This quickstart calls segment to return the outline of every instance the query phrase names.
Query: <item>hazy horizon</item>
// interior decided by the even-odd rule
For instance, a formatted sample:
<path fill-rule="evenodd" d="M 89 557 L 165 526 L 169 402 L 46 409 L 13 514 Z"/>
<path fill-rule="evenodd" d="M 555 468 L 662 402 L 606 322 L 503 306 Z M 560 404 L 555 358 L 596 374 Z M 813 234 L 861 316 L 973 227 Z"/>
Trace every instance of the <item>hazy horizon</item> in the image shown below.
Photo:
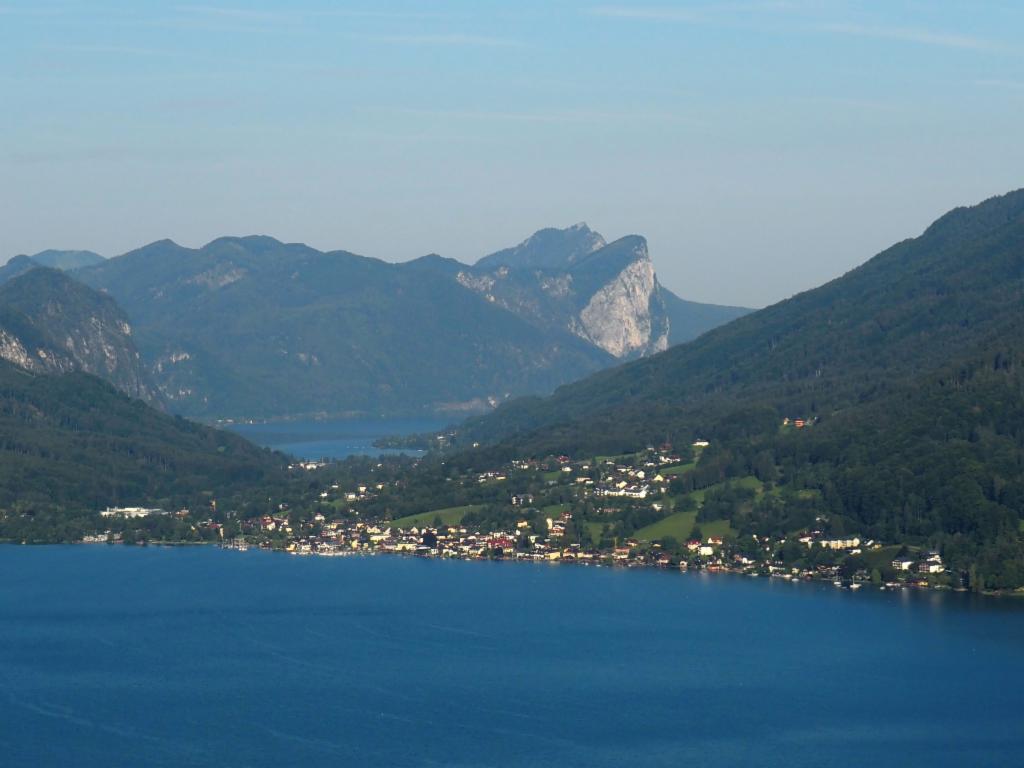
<path fill-rule="evenodd" d="M 193 248 L 223 235 L 264 233 L 324 250 L 342 249 L 394 262 L 434 252 L 466 262 L 520 241 L 537 229 L 585 221 L 610 240 L 633 232 L 645 236 L 662 283 L 689 300 L 757 307 L 772 303 L 842 274 L 895 242 L 917 235 L 943 212 L 1024 186 L 1024 34 L 1024 6 L 987 4 L 985 15 L 966 2 L 892 3 L 879 8 L 845 2 L 664 3 L 652 5 L 553 2 L 493 3 L 325 3 L 179 4 L 114 0 L 98 8 L 20 0 L 0 1 L 0 75 L 7 107 L 0 125 L 0 259 L 47 249 L 90 249 L 109 257 L 166 237 Z"/>
<path fill-rule="evenodd" d="M 163 240 L 170 240 L 179 246 L 197 250 L 220 238 L 269 237 L 287 244 L 294 243 L 313 247 L 322 252 L 344 251 L 368 258 L 380 258 L 371 253 L 359 253 L 343 246 L 320 247 L 301 240 L 287 240 L 265 232 L 223 234 L 201 242 L 184 242 L 174 237 L 156 238 L 118 253 L 101 253 L 92 249 L 78 248 L 56 249 L 51 250 L 82 251 L 91 251 L 106 259 L 115 258 Z M 788 298 L 802 291 L 814 288 L 834 278 L 840 277 L 847 269 L 825 278 L 819 284 L 804 286 L 786 295 L 780 296 L 773 301 L 765 304 L 742 304 L 727 299 L 710 303 L 723 305 L 744 306 L 754 309 L 760 309 Z M 520 244 L 531 235 L 547 227 L 542 227 L 517 241 L 503 244 L 475 256 L 456 260 L 470 266 L 480 259 L 497 251 Z M 701 302 L 685 293 L 687 292 L 667 283 L 662 275 L 657 254 L 652 252 L 651 255 L 660 283 L 684 299 Z M 610 235 L 586 221 L 562 225 L 548 225 L 554 228 L 564 229 L 579 223 L 585 224 L 592 230 L 603 236 L 610 243 L 618 239 L 630 235 L 643 233 L 624 233 L 620 235 Z M 384 260 L 393 263 L 402 263 L 435 254 L 444 257 L 448 255 L 434 252 L 424 252 L 408 259 L 396 260 Z M 3 258 L 5 263 L 16 256 L 23 255 L 32 256 L 49 249 L 43 249 L 34 253 L 19 253 Z M 874 253 L 849 267 L 852 269 L 878 254 Z M 906 235 L 908 238 L 917 236 L 920 232 Z M 964 205 L 972 205 L 983 201 L 979 200 Z M 939 218 L 940 213 L 933 218 Z"/>

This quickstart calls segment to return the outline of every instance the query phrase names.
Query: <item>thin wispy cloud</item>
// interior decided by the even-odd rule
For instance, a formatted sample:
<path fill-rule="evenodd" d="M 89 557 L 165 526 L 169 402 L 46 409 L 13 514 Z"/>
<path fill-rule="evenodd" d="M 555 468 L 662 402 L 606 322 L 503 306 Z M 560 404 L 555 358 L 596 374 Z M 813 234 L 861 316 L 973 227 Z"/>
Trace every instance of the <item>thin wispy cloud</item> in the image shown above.
<path fill-rule="evenodd" d="M 74 53 L 120 55 L 139 56 L 171 56 L 176 55 L 173 51 L 151 48 L 129 46 L 107 45 L 73 44 L 68 45 L 52 46 L 52 50 Z"/>
<path fill-rule="evenodd" d="M 204 4 L 177 5 L 174 10 L 181 14 L 211 18 L 230 19 L 248 22 L 266 22 L 299 21 L 307 19 L 340 18 L 365 19 L 417 19 L 440 18 L 443 14 L 432 12 L 417 12 L 347 9 L 258 10 L 234 6 L 227 6 Z"/>
<path fill-rule="evenodd" d="M 991 51 L 998 50 L 1002 47 L 993 41 L 977 37 L 939 32 L 921 28 L 901 27 L 873 26 L 845 23 L 821 25 L 820 30 L 846 35 L 904 42 L 926 45 L 968 50 Z"/>
<path fill-rule="evenodd" d="M 777 2 L 719 3 L 685 7 L 661 6 L 602 5 L 589 8 L 587 12 L 592 15 L 611 18 L 672 22 L 694 23 L 703 22 L 741 13 L 749 13 L 793 10 L 795 4 L 781 0 Z"/>
<path fill-rule="evenodd" d="M 0 16 L 53 16 L 62 14 L 63 10 L 59 8 L 26 8 L 4 5 L 0 5 Z"/>
<path fill-rule="evenodd" d="M 181 5 L 174 9 L 180 13 L 250 21 L 277 21 L 288 16 L 284 13 L 233 7 L 206 5 Z"/>
<path fill-rule="evenodd" d="M 1024 81 L 1001 79 L 981 79 L 974 81 L 975 85 L 991 88 L 1000 88 L 1024 92 Z"/>
<path fill-rule="evenodd" d="M 689 116 L 669 113 L 627 111 L 562 110 L 547 112 L 513 112 L 492 110 L 426 109 L 405 108 L 386 111 L 423 117 L 438 117 L 471 120 L 509 122 L 561 124 L 570 123 L 592 123 L 620 121 L 639 122 L 667 122 L 699 126 L 705 124 Z"/>
<path fill-rule="evenodd" d="M 613 18 L 647 20 L 660 21 L 695 22 L 703 19 L 705 15 L 696 10 L 664 7 L 598 6 L 588 10 L 591 15 Z"/>
<path fill-rule="evenodd" d="M 455 46 L 511 47 L 522 46 L 526 44 L 521 41 L 512 39 L 486 36 L 458 34 L 397 34 L 376 36 L 368 39 L 378 42 L 397 44 L 420 45 Z"/>

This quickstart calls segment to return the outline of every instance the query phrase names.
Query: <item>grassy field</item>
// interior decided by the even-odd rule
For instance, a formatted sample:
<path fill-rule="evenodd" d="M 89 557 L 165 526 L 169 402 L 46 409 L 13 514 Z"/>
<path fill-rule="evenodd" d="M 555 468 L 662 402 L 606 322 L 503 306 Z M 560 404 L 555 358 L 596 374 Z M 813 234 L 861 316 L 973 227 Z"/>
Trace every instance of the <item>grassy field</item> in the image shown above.
<path fill-rule="evenodd" d="M 648 541 L 655 541 L 671 535 L 679 542 L 684 542 L 688 539 L 696 519 L 697 511 L 674 513 L 657 522 L 638 530 L 634 536 L 638 539 Z"/>
<path fill-rule="evenodd" d="M 763 483 L 755 477 L 751 476 L 748 476 L 731 481 L 735 486 L 740 487 L 750 488 L 754 490 L 759 494 L 763 492 Z M 706 493 L 723 487 L 724 483 L 714 485 L 707 488 L 695 491 L 686 495 L 691 498 L 699 505 L 703 504 Z"/>
<path fill-rule="evenodd" d="M 547 517 L 556 517 L 567 511 L 571 508 L 571 504 L 566 503 L 556 504 L 543 507 L 540 511 Z"/>
<path fill-rule="evenodd" d="M 602 464 L 606 461 L 613 461 L 617 463 L 622 462 L 629 462 L 635 460 L 637 454 L 633 453 L 633 454 L 610 455 L 602 456 L 596 456 L 593 460 L 595 464 Z"/>
<path fill-rule="evenodd" d="M 583 525 L 585 529 L 589 534 L 592 542 L 596 546 L 599 542 L 601 537 L 601 533 L 604 523 L 600 522 L 591 522 L 584 522 Z"/>
<path fill-rule="evenodd" d="M 656 541 L 667 536 L 674 537 L 679 543 L 689 539 L 696 520 L 697 510 L 673 512 L 661 520 L 637 531 L 636 538 L 648 541 Z M 735 535 L 727 520 L 701 522 L 699 526 L 703 537 Z M 759 494 L 763 492 L 763 483 L 755 477 L 748 476 L 732 481 L 734 485 L 755 490 Z M 703 504 L 706 493 L 721 487 L 721 484 L 693 492 L 673 501 L 677 505 L 682 498 L 691 498 L 698 507 Z M 684 471 L 694 465 L 685 465 L 676 469 Z"/>
<path fill-rule="evenodd" d="M 480 509 L 484 505 L 466 505 L 466 506 L 447 508 L 417 514 L 394 520 L 389 523 L 391 527 L 405 529 L 424 526 L 432 526 L 435 519 L 439 517 L 443 524 L 451 526 L 459 524 L 464 516 L 471 511 Z"/>
<path fill-rule="evenodd" d="M 863 558 L 869 569 L 890 567 L 892 562 L 901 548 L 898 544 L 895 546 L 888 546 L 875 550 L 868 549 L 863 552 Z"/>
<path fill-rule="evenodd" d="M 683 474 L 696 468 L 696 461 L 694 461 L 689 463 L 670 467 L 658 470 L 661 475 L 665 477 L 671 477 Z"/>
<path fill-rule="evenodd" d="M 681 543 L 689 540 L 696 521 L 697 511 L 675 513 L 655 523 L 637 531 L 635 537 L 640 540 L 647 541 L 657 541 L 666 537 L 671 536 Z M 705 521 L 698 524 L 704 539 L 714 536 L 726 537 L 734 534 L 727 520 Z"/>

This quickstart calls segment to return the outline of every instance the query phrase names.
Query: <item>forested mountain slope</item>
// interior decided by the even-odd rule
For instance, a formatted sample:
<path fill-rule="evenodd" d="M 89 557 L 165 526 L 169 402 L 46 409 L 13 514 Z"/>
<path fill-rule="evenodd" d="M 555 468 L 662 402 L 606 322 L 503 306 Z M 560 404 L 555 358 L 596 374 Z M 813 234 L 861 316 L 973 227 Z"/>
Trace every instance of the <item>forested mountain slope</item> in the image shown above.
<path fill-rule="evenodd" d="M 159 505 L 169 510 L 183 505 L 203 503 L 246 489 L 270 486 L 284 475 L 283 458 L 253 445 L 235 435 L 162 414 L 137 399 L 129 398 L 98 378 L 78 372 L 61 375 L 37 375 L 0 360 L 0 513 L 11 518 L 27 515 L 97 511 L 109 505 Z"/>
<path fill-rule="evenodd" d="M 610 355 L 566 331 L 544 330 L 461 286 L 455 278 L 459 263 L 433 256 L 395 265 L 341 251 L 327 253 L 265 237 L 221 238 L 199 249 L 188 249 L 165 240 L 76 273 L 81 279 L 115 297 L 133 320 L 140 349 L 161 392 L 176 412 L 199 417 L 277 416 L 318 413 L 395 413 L 428 410 L 454 413 L 483 409 L 510 394 L 544 391 L 610 364 Z"/>
<path fill-rule="evenodd" d="M 537 431 L 538 440 L 560 444 L 566 450 L 591 441 L 628 444 L 668 433 L 686 433 L 715 414 L 756 403 L 771 407 L 778 415 L 819 416 L 879 396 L 897 385 L 999 341 L 1019 337 L 1024 294 L 1024 191 L 1017 191 L 970 208 L 957 209 L 939 219 L 919 237 L 899 243 L 841 278 L 715 329 L 696 340 L 651 357 L 599 373 L 543 399 L 527 398 L 512 402 L 466 427 L 469 438 L 495 440 Z"/>
<path fill-rule="evenodd" d="M 82 371 L 99 376 L 127 394 L 155 403 L 158 399 L 146 376 L 132 338 L 132 330 L 125 315 L 110 297 L 74 280 L 58 270 L 32 265 L 0 285 L 0 357 L 33 372 L 42 373 L 62 373 Z"/>

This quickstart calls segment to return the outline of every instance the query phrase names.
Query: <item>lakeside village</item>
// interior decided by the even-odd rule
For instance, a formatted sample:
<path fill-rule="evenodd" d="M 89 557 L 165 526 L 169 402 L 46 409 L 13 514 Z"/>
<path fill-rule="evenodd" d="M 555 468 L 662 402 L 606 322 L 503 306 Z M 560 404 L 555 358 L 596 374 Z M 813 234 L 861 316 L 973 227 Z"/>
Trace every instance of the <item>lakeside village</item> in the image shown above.
<path fill-rule="evenodd" d="M 742 521 L 753 512 L 782 506 L 783 490 L 754 476 L 710 484 L 700 482 L 698 464 L 709 443 L 697 440 L 681 457 L 666 446 L 631 455 L 574 461 L 563 455 L 542 461 L 517 459 L 501 469 L 434 478 L 444 493 L 405 486 L 402 473 L 384 460 L 364 460 L 377 482 L 346 484 L 346 476 L 332 475 L 330 462 L 299 462 L 290 468 L 310 479 L 308 499 L 295 506 L 281 500 L 274 511 L 247 518 L 220 513 L 196 521 L 188 509 L 172 513 L 146 508 L 110 508 L 100 514 L 119 529 L 85 537 L 85 542 L 120 541 L 133 523 L 158 516 L 186 523 L 199 539 L 234 549 L 257 547 L 304 555 L 334 556 L 384 554 L 463 559 L 491 559 L 629 567 L 653 567 L 724 572 L 793 580 L 827 580 L 842 588 L 897 587 L 965 588 L 971 586 L 968 576 L 948 572 L 940 553 L 927 548 L 889 544 L 838 530 L 825 515 L 808 513 L 807 526 L 785 535 L 757 535 Z M 814 491 L 791 493 L 787 504 L 814 510 Z M 412 512 L 415 498 L 421 510 L 432 492 L 440 502 L 458 500 L 461 504 Z"/>

